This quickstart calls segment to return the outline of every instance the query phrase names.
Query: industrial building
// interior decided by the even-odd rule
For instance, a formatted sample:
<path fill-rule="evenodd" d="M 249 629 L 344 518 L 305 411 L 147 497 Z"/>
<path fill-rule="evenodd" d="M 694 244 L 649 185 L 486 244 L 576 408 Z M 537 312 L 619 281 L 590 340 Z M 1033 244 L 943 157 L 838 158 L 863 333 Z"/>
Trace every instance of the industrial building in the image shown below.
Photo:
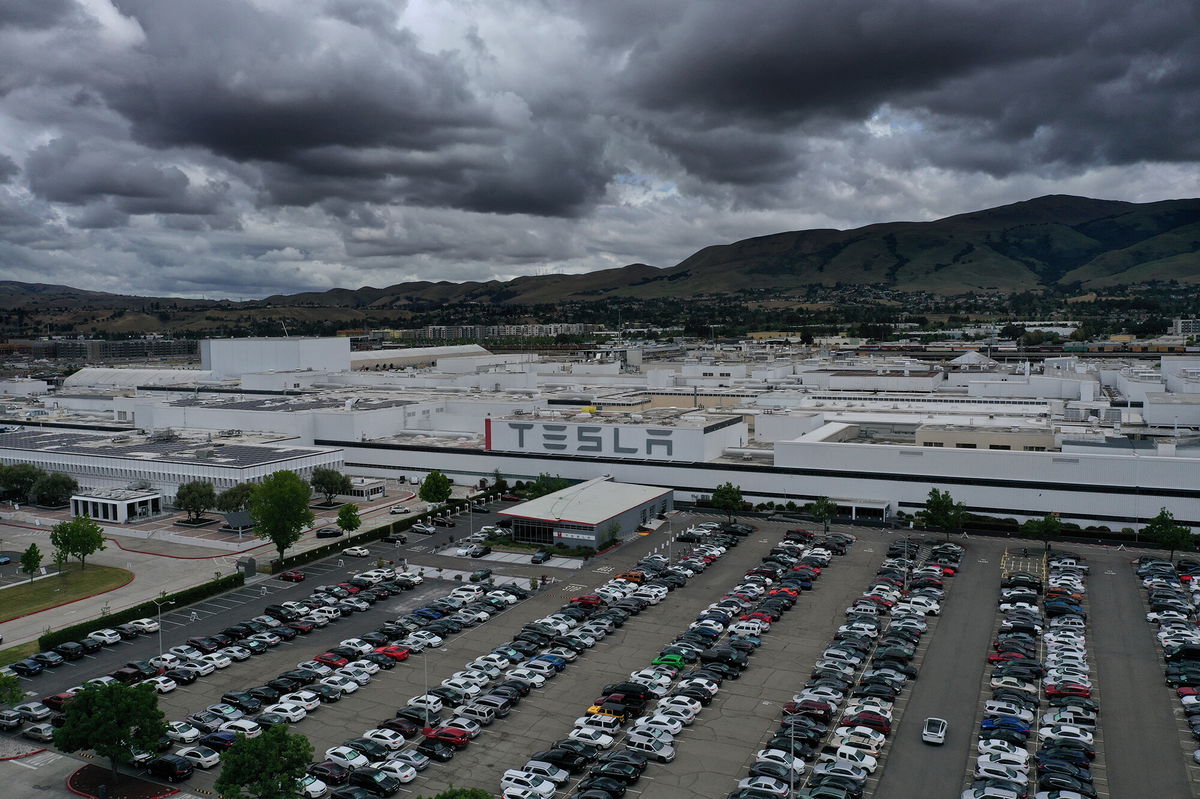
<path fill-rule="evenodd" d="M 180 431 L 201 440 L 234 429 L 265 448 L 293 448 L 297 469 L 322 459 L 364 479 L 419 478 L 435 468 L 466 484 L 500 473 L 512 480 L 548 473 L 583 482 L 606 476 L 615 482 L 668 488 L 677 502 L 704 498 L 725 481 L 739 485 L 749 500 L 801 504 L 826 495 L 854 514 L 886 518 L 920 509 L 931 488 L 948 490 L 973 512 L 1025 519 L 1053 512 L 1084 525 L 1137 528 L 1165 506 L 1182 522 L 1200 529 L 1200 357 L 1166 355 L 1155 361 L 1090 360 L 1073 355 L 1005 365 L 974 351 L 941 362 L 836 351 L 820 355 L 771 342 L 710 345 L 699 352 L 620 342 L 620 359 L 547 358 L 530 353 L 496 354 L 471 346 L 388 351 L 395 363 L 365 362 L 344 343 L 274 346 L 275 340 L 250 339 L 241 345 L 205 342 L 205 370 L 85 369 L 67 379 L 60 393 L 15 398 L 0 424 L 59 425 L 97 436 L 96 430 Z M 102 485 L 77 477 L 86 488 L 128 488 L 130 479 L 115 475 Z M 186 457 L 192 466 L 217 469 L 216 459 Z M 37 456 L 52 462 L 62 453 L 43 448 Z M 154 489 L 173 496 L 169 480 Z"/>
<path fill-rule="evenodd" d="M 672 489 L 614 482 L 606 477 L 598 477 L 520 504 L 499 513 L 512 520 L 512 535 L 516 541 L 545 545 L 556 544 L 591 547 L 597 549 L 633 537 L 639 527 L 674 508 Z"/>

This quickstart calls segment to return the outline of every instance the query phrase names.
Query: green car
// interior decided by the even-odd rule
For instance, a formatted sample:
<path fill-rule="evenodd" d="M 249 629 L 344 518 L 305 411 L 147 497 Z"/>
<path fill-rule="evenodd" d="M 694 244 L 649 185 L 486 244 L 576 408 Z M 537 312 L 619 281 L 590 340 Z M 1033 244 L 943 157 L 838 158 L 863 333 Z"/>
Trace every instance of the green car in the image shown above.
<path fill-rule="evenodd" d="M 651 661 L 651 666 L 655 666 L 666 665 L 680 670 L 685 669 L 687 665 L 683 657 L 673 654 L 666 654 L 657 657 Z"/>

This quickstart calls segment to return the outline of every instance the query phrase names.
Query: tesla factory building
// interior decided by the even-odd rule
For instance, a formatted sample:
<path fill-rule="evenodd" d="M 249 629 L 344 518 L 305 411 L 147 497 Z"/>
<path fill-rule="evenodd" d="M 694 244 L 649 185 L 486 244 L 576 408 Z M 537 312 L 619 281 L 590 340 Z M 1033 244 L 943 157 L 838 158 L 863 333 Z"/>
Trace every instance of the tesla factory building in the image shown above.
<path fill-rule="evenodd" d="M 545 545 L 588 546 L 599 549 L 610 543 L 631 538 L 639 526 L 673 509 L 672 489 L 613 482 L 606 476 L 584 482 L 501 511 L 500 515 L 511 518 L 514 540 Z"/>

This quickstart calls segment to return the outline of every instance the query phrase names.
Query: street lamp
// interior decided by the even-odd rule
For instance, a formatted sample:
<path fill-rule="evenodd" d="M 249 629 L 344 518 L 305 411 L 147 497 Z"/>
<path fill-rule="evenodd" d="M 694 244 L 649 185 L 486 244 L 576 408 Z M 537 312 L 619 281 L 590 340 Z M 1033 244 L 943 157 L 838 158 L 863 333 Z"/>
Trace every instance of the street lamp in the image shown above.
<path fill-rule="evenodd" d="M 174 601 L 162 601 L 152 600 L 156 606 L 157 611 L 158 633 L 158 640 L 160 652 L 160 657 L 164 654 L 163 650 L 162 633 L 162 608 L 165 606 L 170 606 L 174 605 Z"/>

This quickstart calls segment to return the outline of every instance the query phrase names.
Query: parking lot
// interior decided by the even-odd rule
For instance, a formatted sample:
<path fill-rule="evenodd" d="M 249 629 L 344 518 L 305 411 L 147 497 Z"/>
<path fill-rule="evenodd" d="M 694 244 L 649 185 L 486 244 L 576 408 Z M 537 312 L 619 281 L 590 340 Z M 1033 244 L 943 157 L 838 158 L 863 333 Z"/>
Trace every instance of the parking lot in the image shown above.
<path fill-rule="evenodd" d="M 628 793 L 664 799 L 723 797 L 734 788 L 769 731 L 842 620 L 842 611 L 864 588 L 882 560 L 893 531 L 855 529 L 860 538 L 845 557 L 837 557 L 811 591 L 773 627 L 742 679 L 725 682 L 717 697 L 679 737 L 679 756 L 672 764 L 652 765 Z M 963 787 L 963 768 L 973 757 L 979 697 L 990 670 L 986 667 L 1007 540 L 972 538 L 943 611 L 924 639 L 919 678 L 905 690 L 885 762 L 866 792 L 876 796 L 957 796 Z M 564 736 L 602 687 L 643 666 L 703 608 L 720 596 L 780 538 L 786 525 L 763 521 L 758 531 L 660 604 L 627 621 L 544 687 L 533 691 L 507 719 L 497 721 L 447 765 L 434 764 L 401 794 L 433 794 L 450 786 L 476 786 L 495 792 L 503 770 L 522 766 L 531 753 Z M 1127 553 L 1085 546 L 1090 565 L 1089 608 L 1096 683 L 1104 693 L 1102 724 L 1108 785 L 1100 796 L 1199 796 L 1185 760 L 1169 691 L 1163 688 L 1160 663 Z M 633 541 L 609 557 L 591 563 L 485 623 L 448 639 L 441 648 L 413 657 L 337 703 L 323 706 L 294 729 L 309 736 L 317 754 L 393 715 L 395 709 L 517 632 L 522 624 L 557 609 L 569 596 L 599 584 L 664 543 L 653 535 Z M 445 578 L 487 565 L 523 580 L 540 567 L 467 559 L 427 558 L 412 548 L 427 546 L 425 538 L 410 537 L 410 546 L 374 545 L 368 559 L 334 558 L 304 568 L 310 579 L 297 585 L 273 579 L 192 606 L 163 611 L 165 647 L 257 614 L 266 604 L 306 596 L 316 583 L 333 582 L 374 565 L 376 558 L 424 560 L 441 564 Z M 433 577 L 437 567 L 426 566 L 427 581 L 415 590 L 378 603 L 369 609 L 161 697 L 164 710 L 172 720 L 217 701 L 225 690 L 249 687 L 452 588 L 457 582 Z M 34 696 L 45 696 L 159 651 L 155 635 L 122 644 L 23 682 Z M 927 715 L 948 719 L 951 727 L 945 746 L 933 748 L 920 742 L 920 727 Z M 216 774 L 197 772 L 187 787 L 209 789 Z"/>

